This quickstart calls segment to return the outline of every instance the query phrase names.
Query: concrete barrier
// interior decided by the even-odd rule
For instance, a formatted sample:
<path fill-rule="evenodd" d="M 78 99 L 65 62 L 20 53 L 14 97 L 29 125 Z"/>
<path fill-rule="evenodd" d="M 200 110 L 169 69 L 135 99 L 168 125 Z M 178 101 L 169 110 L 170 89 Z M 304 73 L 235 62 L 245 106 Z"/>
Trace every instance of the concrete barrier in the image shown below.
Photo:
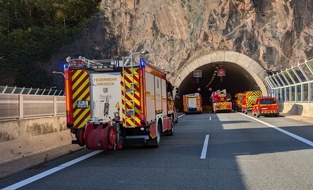
<path fill-rule="evenodd" d="M 13 121 L 0 121 L 0 163 L 3 163 L 32 155 L 52 149 L 64 146 L 70 144 L 73 137 L 69 130 L 66 126 L 66 121 L 65 117 L 59 117 L 58 116 L 54 117 L 37 119 L 25 119 Z"/>
<path fill-rule="evenodd" d="M 279 105 L 281 114 L 282 113 L 285 113 L 293 115 L 299 115 L 309 117 L 313 117 L 313 104 L 311 103 L 292 102 L 284 102 Z"/>

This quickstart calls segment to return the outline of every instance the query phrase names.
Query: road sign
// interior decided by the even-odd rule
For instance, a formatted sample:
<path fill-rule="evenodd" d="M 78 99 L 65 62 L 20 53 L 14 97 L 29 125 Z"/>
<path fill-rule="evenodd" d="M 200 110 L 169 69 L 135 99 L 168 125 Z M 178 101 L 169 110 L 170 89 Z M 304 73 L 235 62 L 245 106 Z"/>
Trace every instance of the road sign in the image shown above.
<path fill-rule="evenodd" d="M 226 76 L 225 69 L 224 68 L 220 68 L 219 70 L 218 68 L 217 76 Z"/>

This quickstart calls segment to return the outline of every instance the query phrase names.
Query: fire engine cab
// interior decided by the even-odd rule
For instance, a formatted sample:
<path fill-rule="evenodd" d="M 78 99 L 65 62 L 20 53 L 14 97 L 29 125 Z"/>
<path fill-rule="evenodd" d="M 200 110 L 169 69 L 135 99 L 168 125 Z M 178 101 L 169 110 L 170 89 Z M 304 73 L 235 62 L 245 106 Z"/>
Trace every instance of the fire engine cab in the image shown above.
<path fill-rule="evenodd" d="M 141 58 L 139 64 L 134 64 L 131 57 L 123 58 L 123 60 L 91 60 L 81 57 L 74 59 L 68 57 L 64 69 L 66 97 L 66 114 L 67 126 L 75 136 L 76 138 L 72 143 L 76 143 L 89 149 L 95 150 L 102 149 L 104 150 L 121 149 L 126 142 L 133 141 L 138 141 L 158 148 L 160 144 L 161 135 L 174 135 L 174 118 L 175 110 L 173 102 L 173 87 L 167 80 L 164 72 L 150 64 Z"/>

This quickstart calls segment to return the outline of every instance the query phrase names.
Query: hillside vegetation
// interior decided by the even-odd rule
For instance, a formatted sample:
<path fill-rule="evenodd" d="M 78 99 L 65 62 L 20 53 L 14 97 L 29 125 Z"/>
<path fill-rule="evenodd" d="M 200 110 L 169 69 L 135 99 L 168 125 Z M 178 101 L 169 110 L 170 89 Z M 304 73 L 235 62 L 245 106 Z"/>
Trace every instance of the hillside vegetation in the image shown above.
<path fill-rule="evenodd" d="M 0 86 L 7 85 L 13 85 L 21 87 L 34 87 L 43 88 L 51 86 L 53 84 L 51 73 L 47 73 L 46 68 L 50 66 L 43 63 L 64 44 L 70 41 L 79 33 L 82 28 L 98 10 L 101 0 L 0 0 L 0 80 Z"/>

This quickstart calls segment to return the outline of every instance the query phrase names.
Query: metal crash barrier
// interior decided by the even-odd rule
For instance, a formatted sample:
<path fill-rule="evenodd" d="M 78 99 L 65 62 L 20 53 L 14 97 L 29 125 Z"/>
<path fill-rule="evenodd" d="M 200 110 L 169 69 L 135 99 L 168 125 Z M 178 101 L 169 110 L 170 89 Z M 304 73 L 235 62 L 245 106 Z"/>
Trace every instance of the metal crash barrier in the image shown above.
<path fill-rule="evenodd" d="M 50 89 L 48 90 L 42 90 L 38 89 L 34 90 L 31 88 L 27 89 L 14 87 L 0 86 L 0 120 L 13 120 L 33 118 L 38 118 L 56 116 L 65 116 L 65 97 L 63 91 Z"/>

